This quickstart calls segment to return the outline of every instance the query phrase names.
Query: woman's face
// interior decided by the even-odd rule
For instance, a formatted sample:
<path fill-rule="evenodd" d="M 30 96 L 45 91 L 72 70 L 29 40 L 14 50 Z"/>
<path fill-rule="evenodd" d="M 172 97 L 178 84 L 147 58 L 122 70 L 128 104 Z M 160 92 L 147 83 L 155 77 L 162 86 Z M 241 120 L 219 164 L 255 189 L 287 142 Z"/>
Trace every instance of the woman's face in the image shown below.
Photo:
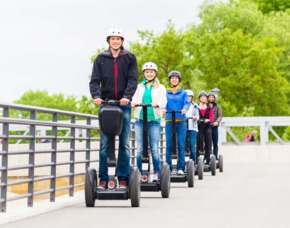
<path fill-rule="evenodd" d="M 207 101 L 207 97 L 206 96 L 202 96 L 198 99 L 200 99 L 200 102 L 205 103 Z"/>
<path fill-rule="evenodd" d="M 149 81 L 154 79 L 156 75 L 156 71 L 152 69 L 146 69 L 148 70 L 144 70 L 144 77 L 147 78 L 145 79 Z"/>
<path fill-rule="evenodd" d="M 171 85 L 176 86 L 179 84 L 179 77 L 175 76 L 171 76 L 173 77 L 170 77 L 170 81 Z"/>

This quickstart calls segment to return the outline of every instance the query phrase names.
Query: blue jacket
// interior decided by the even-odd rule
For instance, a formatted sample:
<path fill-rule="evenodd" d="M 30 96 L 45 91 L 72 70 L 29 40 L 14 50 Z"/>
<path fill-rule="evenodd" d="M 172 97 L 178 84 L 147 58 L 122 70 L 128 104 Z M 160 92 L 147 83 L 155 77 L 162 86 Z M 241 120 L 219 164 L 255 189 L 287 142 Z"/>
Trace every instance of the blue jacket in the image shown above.
<path fill-rule="evenodd" d="M 176 93 L 174 93 L 169 89 L 167 89 L 167 101 L 166 110 L 169 111 L 175 110 L 180 111 L 183 109 L 188 110 L 190 106 L 190 103 L 188 98 L 188 94 L 183 89 L 179 89 Z M 186 120 L 187 119 L 186 114 L 176 113 L 176 119 L 182 119 Z M 172 114 L 171 113 L 167 113 L 165 119 L 167 120 L 171 120 L 172 116 L 171 118 Z"/>
<path fill-rule="evenodd" d="M 131 100 L 137 88 L 138 82 L 138 72 L 137 63 L 135 55 L 127 51 L 122 48 L 120 55 L 116 58 L 113 57 L 110 50 L 105 51 L 98 55 L 94 63 L 93 68 L 90 84 L 90 91 L 93 98 L 112 99 L 119 100 L 123 98 L 127 98 Z"/>

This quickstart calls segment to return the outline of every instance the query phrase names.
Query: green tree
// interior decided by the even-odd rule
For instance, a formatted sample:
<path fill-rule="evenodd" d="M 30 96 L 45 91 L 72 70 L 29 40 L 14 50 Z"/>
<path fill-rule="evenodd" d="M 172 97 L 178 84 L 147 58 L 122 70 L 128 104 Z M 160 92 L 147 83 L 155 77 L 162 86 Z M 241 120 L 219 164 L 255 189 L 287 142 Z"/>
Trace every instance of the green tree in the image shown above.
<path fill-rule="evenodd" d="M 98 110 L 94 107 L 92 99 L 88 99 L 87 97 L 83 96 L 79 99 L 74 96 L 66 96 L 61 93 L 49 95 L 48 91 L 44 90 L 45 91 L 36 90 L 38 91 L 29 90 L 22 95 L 18 100 L 14 101 L 14 103 L 35 106 L 61 110 L 91 114 L 96 114 Z M 29 118 L 30 113 L 26 112 L 22 112 L 18 111 L 12 113 L 12 116 L 16 117 L 20 115 L 24 118 Z M 51 120 L 51 115 L 41 113 L 37 115 L 37 119 L 42 120 Z M 67 119 L 70 117 L 61 117 L 60 115 L 59 119 Z"/>
<path fill-rule="evenodd" d="M 223 105 L 225 115 L 244 115 L 245 110 L 252 110 L 252 115 L 288 115 L 289 113 L 287 94 L 289 94 L 289 83 L 279 70 L 279 66 L 285 47 L 277 45 L 275 38 L 257 36 L 263 29 L 263 24 L 256 23 L 253 15 L 263 16 L 251 4 L 248 11 L 244 9 L 246 6 L 242 4 L 223 4 L 204 6 L 201 16 L 202 22 L 198 27 L 194 27 L 188 30 L 187 46 L 187 50 L 192 57 L 192 65 L 195 65 L 202 73 L 202 78 L 205 80 L 207 89 L 217 87 L 221 89 L 222 93 L 222 98 L 219 102 Z M 279 104 L 286 104 L 281 108 Z M 241 23 L 245 20 L 248 23 Z M 248 16 L 246 12 L 250 12 Z"/>
<path fill-rule="evenodd" d="M 289 0 L 250 0 L 251 1 L 257 4 L 260 10 L 265 14 L 275 11 L 287 11 L 285 10 L 290 9 L 290 4 Z"/>
<path fill-rule="evenodd" d="M 173 23 L 170 20 L 167 25 L 166 29 L 161 35 L 156 35 L 150 31 L 138 31 L 140 39 L 140 42 L 134 42 L 130 43 L 130 50 L 136 55 L 138 63 L 139 75 L 140 75 L 139 80 L 143 80 L 142 67 L 144 63 L 151 61 L 157 64 L 159 72 L 158 77 L 165 86 L 169 85 L 168 76 L 169 72 L 173 70 L 177 70 L 181 72 L 182 76 L 182 87 L 186 89 L 190 88 L 197 92 L 203 85 L 202 81 L 198 80 L 200 73 L 196 68 L 192 66 L 190 60 L 191 56 L 186 52 L 184 40 L 185 40 L 184 31 L 177 31 Z"/>

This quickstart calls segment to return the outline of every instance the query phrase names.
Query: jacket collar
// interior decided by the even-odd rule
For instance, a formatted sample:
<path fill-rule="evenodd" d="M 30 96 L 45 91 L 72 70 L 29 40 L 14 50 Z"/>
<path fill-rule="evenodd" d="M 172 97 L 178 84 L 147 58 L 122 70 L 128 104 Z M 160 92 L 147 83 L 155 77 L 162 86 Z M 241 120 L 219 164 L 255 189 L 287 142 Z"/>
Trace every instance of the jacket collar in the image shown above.
<path fill-rule="evenodd" d="M 101 54 L 108 56 L 113 57 L 111 51 L 109 46 L 109 48 Z M 119 56 L 126 55 L 124 54 L 128 54 L 128 51 L 126 49 L 125 50 L 123 46 L 121 46 L 121 50 Z"/>

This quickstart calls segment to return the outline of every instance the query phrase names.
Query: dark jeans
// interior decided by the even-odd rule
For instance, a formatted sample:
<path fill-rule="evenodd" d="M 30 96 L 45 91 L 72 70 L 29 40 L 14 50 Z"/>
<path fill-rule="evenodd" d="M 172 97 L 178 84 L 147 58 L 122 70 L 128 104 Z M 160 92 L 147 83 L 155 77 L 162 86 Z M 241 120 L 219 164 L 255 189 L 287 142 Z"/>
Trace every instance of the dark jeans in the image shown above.
<path fill-rule="evenodd" d="M 119 148 L 118 155 L 117 172 L 118 180 L 121 181 L 125 181 L 128 183 L 130 171 L 130 132 L 131 110 L 131 106 L 120 106 L 120 107 L 123 111 L 124 115 L 122 132 L 119 136 Z M 106 135 L 101 131 L 100 140 L 99 166 L 99 175 L 100 181 L 103 181 L 108 182 L 108 172 L 107 159 L 109 155 L 109 145 L 110 141 L 108 136 Z"/>
<path fill-rule="evenodd" d="M 218 127 L 212 127 L 212 136 L 213 148 L 213 152 L 217 160 L 218 158 Z"/>
<path fill-rule="evenodd" d="M 191 131 L 188 131 L 189 137 L 189 147 L 191 154 L 190 152 L 190 157 L 196 164 L 196 143 L 197 131 L 193 130 L 189 130 Z"/>
<path fill-rule="evenodd" d="M 204 158 L 208 164 L 210 161 L 211 150 L 212 144 L 212 135 L 211 128 L 212 127 L 204 125 L 206 126 L 201 125 L 200 127 L 199 125 L 199 130 L 197 134 L 197 156 L 198 158 L 201 153 L 205 153 L 205 157 Z"/>
<path fill-rule="evenodd" d="M 186 134 L 186 130 L 187 126 L 185 121 L 181 122 L 176 122 L 176 128 L 177 150 L 178 160 L 177 169 L 180 170 L 184 170 L 185 168 L 185 150 Z M 172 171 L 172 160 L 171 158 L 173 149 L 172 134 L 172 122 L 166 122 L 165 130 L 166 132 L 166 162 L 169 166 Z"/>

